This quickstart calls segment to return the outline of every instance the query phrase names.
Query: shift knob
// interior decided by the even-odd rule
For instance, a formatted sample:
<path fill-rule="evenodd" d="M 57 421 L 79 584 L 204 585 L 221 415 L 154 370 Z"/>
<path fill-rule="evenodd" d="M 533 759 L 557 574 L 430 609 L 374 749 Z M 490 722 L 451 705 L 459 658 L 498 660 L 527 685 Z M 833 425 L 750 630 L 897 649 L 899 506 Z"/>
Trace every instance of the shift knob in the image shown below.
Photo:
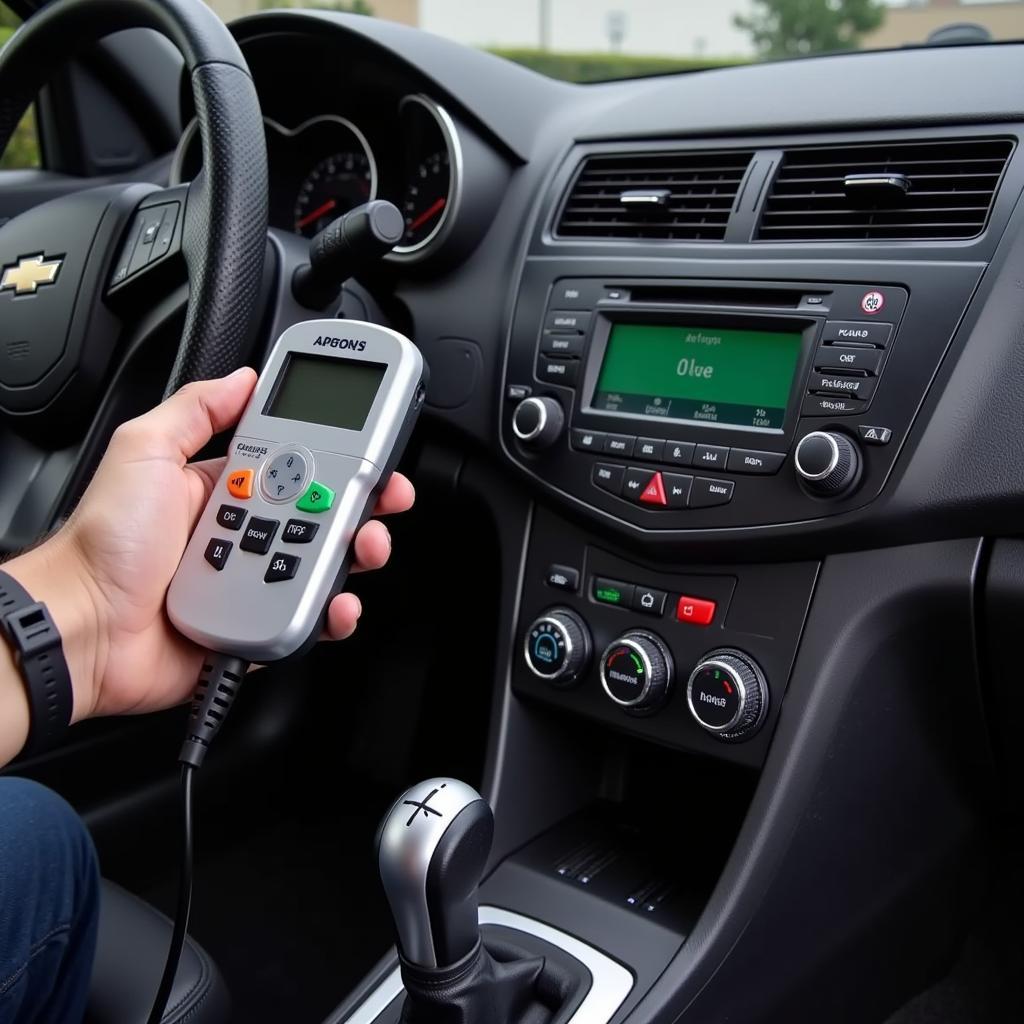
<path fill-rule="evenodd" d="M 453 778 L 435 778 L 413 786 L 399 797 L 382 822 L 377 835 L 378 870 L 393 915 L 400 953 L 408 963 L 424 968 L 444 968 L 457 963 L 473 951 L 479 940 L 477 891 L 490 851 L 493 835 L 493 814 L 488 804 L 473 788 Z"/>

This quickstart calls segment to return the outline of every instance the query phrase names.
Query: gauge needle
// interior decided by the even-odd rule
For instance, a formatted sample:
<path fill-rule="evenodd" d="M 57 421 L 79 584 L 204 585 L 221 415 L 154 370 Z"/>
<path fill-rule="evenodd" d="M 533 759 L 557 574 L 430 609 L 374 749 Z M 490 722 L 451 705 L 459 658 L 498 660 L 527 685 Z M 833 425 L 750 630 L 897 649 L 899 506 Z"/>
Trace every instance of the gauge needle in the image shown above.
<path fill-rule="evenodd" d="M 415 231 L 443 209 L 446 204 L 446 199 L 441 197 L 425 210 L 408 225 L 408 230 Z"/>
<path fill-rule="evenodd" d="M 305 216 L 296 222 L 296 227 L 300 230 L 332 210 L 337 206 L 337 201 L 333 198 L 328 200 Z"/>

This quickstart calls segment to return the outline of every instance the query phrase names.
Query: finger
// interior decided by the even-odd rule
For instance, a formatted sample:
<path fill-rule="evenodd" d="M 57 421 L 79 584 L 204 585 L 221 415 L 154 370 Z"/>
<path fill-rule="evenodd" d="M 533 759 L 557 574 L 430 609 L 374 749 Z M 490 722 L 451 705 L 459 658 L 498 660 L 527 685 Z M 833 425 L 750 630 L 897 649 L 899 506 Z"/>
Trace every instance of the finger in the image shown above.
<path fill-rule="evenodd" d="M 255 371 L 248 367 L 243 367 L 226 377 L 190 383 L 149 412 L 122 425 L 115 434 L 114 443 L 127 449 L 126 454 L 129 460 L 172 457 L 183 463 L 201 449 L 215 434 L 232 426 L 237 422 L 249 399 L 257 379 Z"/>
<path fill-rule="evenodd" d="M 202 481 L 205 496 L 204 501 L 208 499 L 222 472 L 227 461 L 225 456 L 198 462 L 189 463 L 187 469 L 196 473 Z"/>
<path fill-rule="evenodd" d="M 401 513 L 411 508 L 415 500 L 415 490 L 413 484 L 402 473 L 394 472 L 378 499 L 374 514 L 379 515 Z"/>
<path fill-rule="evenodd" d="M 360 529 L 355 538 L 355 557 L 352 571 L 357 572 L 378 569 L 386 565 L 391 553 L 391 540 L 390 533 L 384 523 L 372 519 Z"/>
<path fill-rule="evenodd" d="M 362 609 L 361 602 L 355 594 L 349 593 L 342 593 L 334 598 L 329 606 L 325 632 L 328 639 L 335 640 L 347 639 L 355 631 Z"/>

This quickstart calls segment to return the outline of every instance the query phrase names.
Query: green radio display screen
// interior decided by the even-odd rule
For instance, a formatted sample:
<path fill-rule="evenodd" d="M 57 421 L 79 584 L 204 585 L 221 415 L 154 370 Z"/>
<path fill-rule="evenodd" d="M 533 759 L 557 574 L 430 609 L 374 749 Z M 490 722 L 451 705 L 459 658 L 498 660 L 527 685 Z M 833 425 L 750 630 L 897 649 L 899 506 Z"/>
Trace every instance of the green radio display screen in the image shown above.
<path fill-rule="evenodd" d="M 801 355 L 802 333 L 794 331 L 784 332 L 692 326 L 614 323 L 611 328 L 592 403 L 593 411 L 618 413 L 659 419 L 713 423 L 746 428 L 782 430 L 794 376 Z"/>

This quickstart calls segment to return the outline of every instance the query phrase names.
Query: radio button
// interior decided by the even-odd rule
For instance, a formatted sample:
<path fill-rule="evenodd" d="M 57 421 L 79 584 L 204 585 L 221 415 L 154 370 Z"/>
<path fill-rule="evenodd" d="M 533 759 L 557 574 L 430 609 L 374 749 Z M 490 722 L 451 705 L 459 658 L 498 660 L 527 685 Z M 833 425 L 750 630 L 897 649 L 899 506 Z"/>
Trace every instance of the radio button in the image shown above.
<path fill-rule="evenodd" d="M 630 500 L 638 501 L 652 479 L 652 472 L 648 469 L 630 468 L 625 471 L 621 492 L 622 496 Z"/>
<path fill-rule="evenodd" d="M 538 378 L 547 382 L 570 387 L 575 385 L 579 370 L 579 361 L 574 359 L 553 359 L 542 355 L 538 358 L 537 373 Z"/>
<path fill-rule="evenodd" d="M 636 440 L 634 436 L 627 435 L 605 434 L 604 451 L 625 457 L 629 457 L 633 454 Z"/>
<path fill-rule="evenodd" d="M 687 507 L 693 480 L 692 476 L 666 472 L 662 474 L 667 502 L 667 508 L 672 509 L 683 509 Z"/>
<path fill-rule="evenodd" d="M 669 440 L 665 442 L 664 461 L 679 466 L 688 466 L 692 465 L 695 446 L 693 442 L 682 442 Z"/>
<path fill-rule="evenodd" d="M 594 464 L 592 475 L 592 482 L 599 488 L 618 496 L 622 493 L 624 472 L 624 467 L 602 463 Z"/>
<path fill-rule="evenodd" d="M 570 357 L 577 357 L 582 354 L 584 339 L 583 335 L 563 334 L 551 334 L 545 336 L 541 343 L 541 354 Z"/>
<path fill-rule="evenodd" d="M 781 466 L 785 458 L 785 454 L 739 449 L 732 449 L 728 457 L 727 466 L 728 471 L 746 474 L 766 475 L 776 473 Z"/>
<path fill-rule="evenodd" d="M 604 445 L 605 435 L 601 432 L 582 430 L 584 429 L 573 429 L 571 433 L 571 444 L 573 449 L 580 451 L 602 451 Z"/>
<path fill-rule="evenodd" d="M 819 348 L 814 361 L 814 367 L 823 370 L 853 370 L 864 371 L 873 375 L 877 374 L 884 358 L 884 352 L 877 349 L 847 347 L 839 345 L 824 345 Z"/>
<path fill-rule="evenodd" d="M 659 462 L 663 460 L 663 454 L 665 445 L 665 441 L 659 439 L 643 438 L 638 438 L 634 450 L 635 457 L 642 460 Z"/>
<path fill-rule="evenodd" d="M 704 468 L 725 469 L 729 452 L 729 448 L 709 445 L 697 445 L 693 462 L 694 467 Z"/>
<path fill-rule="evenodd" d="M 697 477 L 691 490 L 689 508 L 703 508 L 727 504 L 732 500 L 735 484 L 731 481 Z"/>
<path fill-rule="evenodd" d="M 547 315 L 544 325 L 545 332 L 557 333 L 577 332 L 581 334 L 585 333 L 589 325 L 592 313 L 583 311 L 561 310 L 552 310 Z"/>
<path fill-rule="evenodd" d="M 847 397 L 836 397 L 825 395 L 811 395 L 806 398 L 802 407 L 802 415 L 809 416 L 835 416 L 856 414 L 862 411 L 866 406 L 866 402 L 859 399 Z"/>
<path fill-rule="evenodd" d="M 564 279 L 556 282 L 553 288 L 551 298 L 551 305 L 563 309 L 581 309 L 588 310 L 594 307 L 602 292 L 602 281 L 595 279 L 584 279 L 578 280 Z"/>
<path fill-rule="evenodd" d="M 892 323 L 868 321 L 825 321 L 822 337 L 822 342 L 853 342 L 884 347 L 889 341 L 892 331 Z"/>
<path fill-rule="evenodd" d="M 875 389 L 877 382 L 876 378 L 851 377 L 835 374 L 827 375 L 813 372 L 810 379 L 809 386 L 809 391 L 846 395 L 858 398 L 865 401 L 869 399 Z"/>

